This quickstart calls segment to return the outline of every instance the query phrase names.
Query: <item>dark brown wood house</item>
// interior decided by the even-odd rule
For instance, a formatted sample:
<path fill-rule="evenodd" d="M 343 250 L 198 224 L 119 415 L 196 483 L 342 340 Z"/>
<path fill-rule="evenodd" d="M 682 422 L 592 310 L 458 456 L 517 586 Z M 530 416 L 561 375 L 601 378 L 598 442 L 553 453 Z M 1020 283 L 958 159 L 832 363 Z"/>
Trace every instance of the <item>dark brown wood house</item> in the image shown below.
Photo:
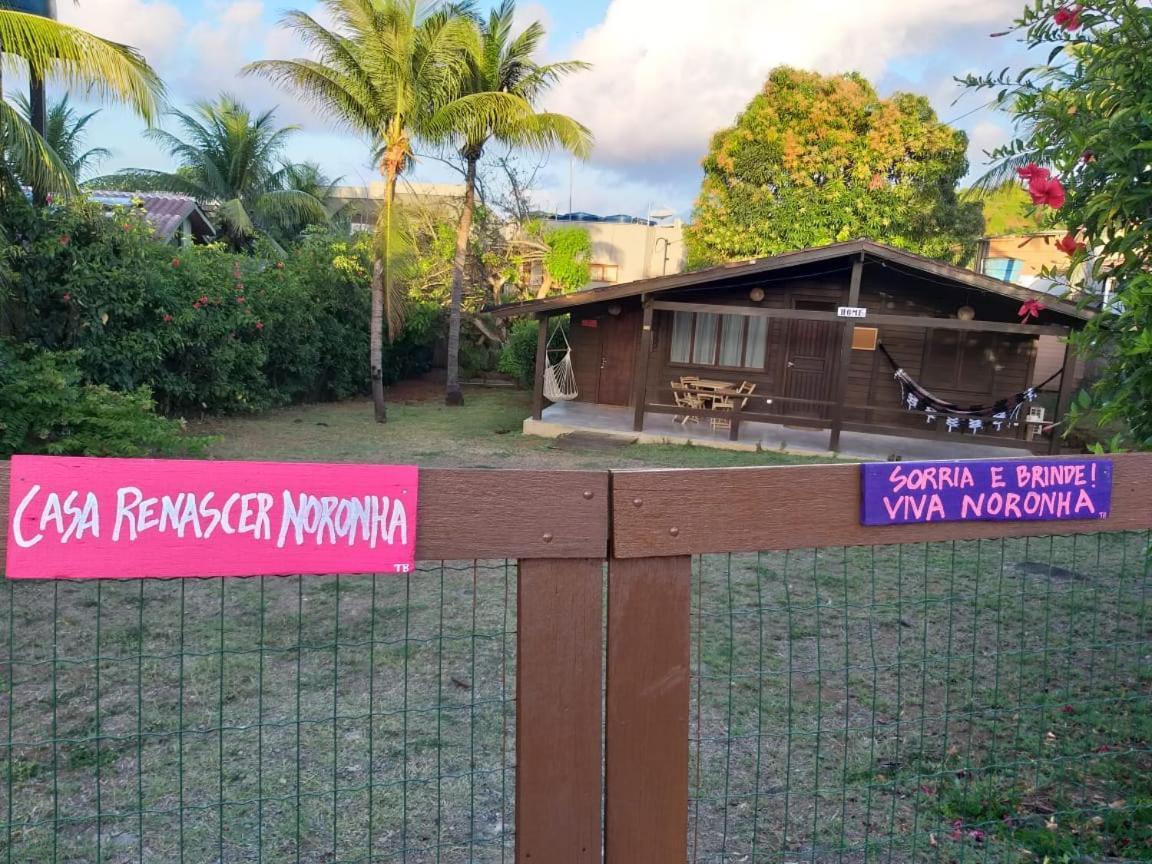
<path fill-rule="evenodd" d="M 842 431 L 877 433 L 910 438 L 964 436 L 966 443 L 1055 451 L 1059 439 L 1025 417 L 1043 406 L 1047 425 L 1064 414 L 1077 379 L 1072 353 L 1066 349 L 1061 371 L 1046 382 L 1035 379 L 1039 339 L 1064 338 L 1093 314 L 1070 302 L 867 240 L 858 240 L 687 273 L 604 287 L 493 309 L 498 316 L 570 317 L 568 333 L 578 395 L 565 409 L 599 406 L 627 413 L 634 431 L 685 413 L 680 382 L 693 378 L 744 387 L 751 395 L 724 413 L 723 436 L 737 442 L 753 423 L 828 430 L 828 450 L 838 450 Z M 539 350 L 533 419 L 546 419 L 543 385 L 545 351 Z M 691 410 L 693 424 L 707 424 L 719 415 L 706 407 Z"/>

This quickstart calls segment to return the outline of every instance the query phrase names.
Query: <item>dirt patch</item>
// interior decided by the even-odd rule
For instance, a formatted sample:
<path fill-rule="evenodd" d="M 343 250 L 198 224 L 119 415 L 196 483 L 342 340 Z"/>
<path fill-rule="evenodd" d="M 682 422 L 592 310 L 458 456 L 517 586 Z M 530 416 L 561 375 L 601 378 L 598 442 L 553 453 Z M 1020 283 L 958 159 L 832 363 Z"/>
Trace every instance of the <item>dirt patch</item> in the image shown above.
<path fill-rule="evenodd" d="M 611 451 L 626 448 L 636 443 L 637 438 L 623 438 L 606 434 L 587 432 L 574 432 L 561 435 L 556 438 L 549 449 L 562 450 L 593 451 Z"/>

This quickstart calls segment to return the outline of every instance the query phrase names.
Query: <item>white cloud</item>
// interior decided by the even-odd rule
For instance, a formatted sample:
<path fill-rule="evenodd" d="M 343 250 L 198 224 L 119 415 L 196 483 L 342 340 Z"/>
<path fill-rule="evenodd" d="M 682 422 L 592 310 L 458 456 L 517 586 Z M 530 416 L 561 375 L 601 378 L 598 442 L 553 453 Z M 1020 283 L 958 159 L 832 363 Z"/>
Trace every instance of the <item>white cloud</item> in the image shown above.
<path fill-rule="evenodd" d="M 696 0 L 613 0 L 602 23 L 586 33 L 567 53 L 594 64 L 593 70 L 567 78 L 549 100 L 549 108 L 570 113 L 590 126 L 597 138 L 596 160 L 610 164 L 638 166 L 660 161 L 698 159 L 705 151 L 711 132 L 728 125 L 755 94 L 771 68 L 782 63 L 825 72 L 856 70 L 873 79 L 881 77 L 895 58 L 924 53 L 962 27 L 1001 25 L 1019 12 L 1019 0 L 936 0 L 912 4 L 904 0 L 827 0 L 817 3 L 794 0 L 716 0 L 703 6 Z"/>
<path fill-rule="evenodd" d="M 63 2 L 58 4 L 58 13 L 61 21 L 81 28 L 107 39 L 132 46 L 141 51 L 150 64 L 159 69 L 168 67 L 167 59 L 171 56 L 185 25 L 184 17 L 174 3 L 161 0 L 88 0 L 78 4 Z"/>

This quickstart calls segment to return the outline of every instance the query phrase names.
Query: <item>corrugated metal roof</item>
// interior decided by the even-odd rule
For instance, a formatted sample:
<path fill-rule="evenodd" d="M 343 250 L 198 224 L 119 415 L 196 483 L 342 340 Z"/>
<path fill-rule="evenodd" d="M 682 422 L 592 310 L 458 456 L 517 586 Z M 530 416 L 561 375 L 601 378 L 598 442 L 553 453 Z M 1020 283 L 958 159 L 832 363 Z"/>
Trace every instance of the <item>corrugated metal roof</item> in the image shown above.
<path fill-rule="evenodd" d="M 88 193 L 90 199 L 103 205 L 131 207 L 139 204 L 143 209 L 147 218 L 160 238 L 166 240 L 172 239 L 186 219 L 191 219 L 194 234 L 200 239 L 210 238 L 216 232 L 194 198 L 172 194 L 144 192 L 139 193 L 102 190 L 94 190 Z"/>

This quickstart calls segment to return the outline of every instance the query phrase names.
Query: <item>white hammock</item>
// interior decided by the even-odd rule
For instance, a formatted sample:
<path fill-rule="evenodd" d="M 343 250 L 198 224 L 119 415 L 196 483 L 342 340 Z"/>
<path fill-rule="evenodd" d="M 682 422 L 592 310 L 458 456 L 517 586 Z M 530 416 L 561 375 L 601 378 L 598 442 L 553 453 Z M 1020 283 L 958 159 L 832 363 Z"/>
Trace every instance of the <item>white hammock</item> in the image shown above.
<path fill-rule="evenodd" d="M 553 363 L 550 356 L 546 357 L 543 382 L 543 395 L 552 402 L 571 401 L 579 395 L 571 359 L 571 348 L 562 328 L 558 328 L 550 339 L 546 351 L 564 351 L 563 355 L 558 362 Z M 564 343 L 563 347 L 551 348 L 551 342 L 554 338 L 558 332 Z M 547 326 L 546 322 L 541 322 L 541 326 Z"/>

